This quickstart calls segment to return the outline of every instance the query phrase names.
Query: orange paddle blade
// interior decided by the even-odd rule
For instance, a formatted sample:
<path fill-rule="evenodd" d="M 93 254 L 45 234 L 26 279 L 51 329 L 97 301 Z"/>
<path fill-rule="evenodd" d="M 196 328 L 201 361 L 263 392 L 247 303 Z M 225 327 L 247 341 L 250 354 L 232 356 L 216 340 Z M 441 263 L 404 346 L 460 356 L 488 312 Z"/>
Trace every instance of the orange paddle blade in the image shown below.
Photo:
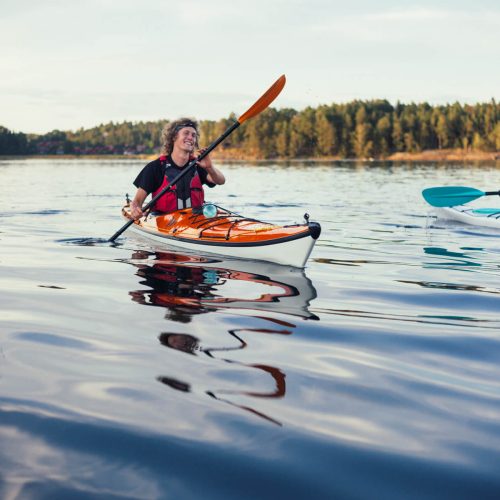
<path fill-rule="evenodd" d="M 255 116 L 261 112 L 269 106 L 280 93 L 284 87 L 287 78 L 283 74 L 248 110 L 239 117 L 237 121 L 241 124 L 245 121 Z"/>

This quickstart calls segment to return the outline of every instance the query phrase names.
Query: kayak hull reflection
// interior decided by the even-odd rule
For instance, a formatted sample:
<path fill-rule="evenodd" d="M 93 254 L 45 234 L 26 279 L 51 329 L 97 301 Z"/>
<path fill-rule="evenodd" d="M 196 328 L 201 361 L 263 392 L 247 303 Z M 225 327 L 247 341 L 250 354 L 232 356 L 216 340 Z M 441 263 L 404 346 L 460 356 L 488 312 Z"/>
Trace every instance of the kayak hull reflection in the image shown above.
<path fill-rule="evenodd" d="M 310 304 L 317 296 L 315 288 L 303 269 L 268 262 L 217 256 L 213 254 L 197 255 L 174 249 L 166 251 L 153 243 L 148 250 L 136 250 L 129 263 L 139 268 L 138 274 L 143 278 L 141 285 L 147 286 L 131 293 L 135 301 L 145 304 L 174 308 L 178 314 L 198 314 L 217 309 L 245 309 L 303 317 L 307 319 L 318 319 L 316 315 L 309 311 Z"/>

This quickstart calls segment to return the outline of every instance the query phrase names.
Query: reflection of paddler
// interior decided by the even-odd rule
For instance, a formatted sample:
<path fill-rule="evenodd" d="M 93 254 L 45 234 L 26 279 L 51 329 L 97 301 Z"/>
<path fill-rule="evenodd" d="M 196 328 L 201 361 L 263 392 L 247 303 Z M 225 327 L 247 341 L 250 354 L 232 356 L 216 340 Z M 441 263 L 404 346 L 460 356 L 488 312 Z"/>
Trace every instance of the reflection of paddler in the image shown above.
<path fill-rule="evenodd" d="M 208 311 L 201 302 L 201 298 L 213 296 L 212 290 L 214 285 L 213 276 L 207 281 L 203 268 L 195 266 L 187 266 L 177 265 L 173 262 L 156 263 L 152 266 L 136 264 L 138 268 L 137 275 L 143 279 L 140 283 L 149 287 L 152 290 L 143 290 L 131 291 L 132 300 L 145 305 L 151 305 L 169 308 L 175 313 L 169 318 L 184 322 L 188 321 L 193 314 L 207 313 Z"/>
<path fill-rule="evenodd" d="M 196 314 L 208 312 L 216 308 L 230 308 L 253 309 L 294 315 L 309 319 L 319 319 L 308 311 L 309 302 L 316 297 L 316 292 L 310 280 L 305 276 L 304 271 L 266 263 L 250 263 L 246 261 L 222 261 L 173 253 L 158 252 L 153 254 L 142 255 L 142 259 L 146 263 L 132 263 L 139 268 L 137 275 L 145 279 L 140 283 L 150 287 L 152 291 L 142 290 L 130 292 L 133 300 L 146 305 L 155 305 L 170 308 L 181 308 L 186 313 Z M 257 294 L 249 297 L 222 296 L 222 286 L 230 282 L 247 282 L 256 285 Z M 151 265 L 149 260 L 151 255 L 157 257 Z M 141 254 L 136 252 L 134 260 L 140 259 Z M 247 295 L 249 289 L 245 287 L 244 291 Z M 234 295 L 234 288 L 230 287 L 231 291 Z M 229 265 L 235 268 L 223 267 Z"/>
<path fill-rule="evenodd" d="M 199 343 L 197 338 L 191 335 L 187 334 L 166 333 L 162 333 L 159 337 L 160 342 L 167 347 L 185 352 L 190 354 L 194 354 L 194 350 L 199 349 Z"/>
<path fill-rule="evenodd" d="M 161 344 L 172 349 L 195 355 L 198 351 L 214 359 L 221 359 L 222 361 L 260 370 L 271 375 L 275 383 L 275 388 L 270 392 L 242 391 L 228 390 L 208 391 L 205 392 L 213 398 L 219 400 L 253 413 L 277 424 L 282 425 L 278 421 L 250 407 L 239 405 L 219 396 L 223 394 L 227 395 L 236 394 L 262 398 L 280 398 L 284 397 L 286 390 L 285 374 L 278 368 L 272 366 L 261 364 L 243 364 L 230 359 L 218 358 L 213 354 L 216 352 L 246 349 L 247 343 L 235 333 L 240 331 L 271 334 L 290 334 L 291 332 L 287 330 L 259 329 L 242 329 L 240 330 L 232 330 L 228 333 L 238 340 L 238 345 L 231 347 L 206 348 L 201 346 L 198 338 L 190 334 L 174 333 L 162 333 L 159 337 Z M 160 376 L 156 378 L 164 384 L 170 387 L 183 392 L 190 392 L 191 388 L 190 384 L 172 377 Z"/>

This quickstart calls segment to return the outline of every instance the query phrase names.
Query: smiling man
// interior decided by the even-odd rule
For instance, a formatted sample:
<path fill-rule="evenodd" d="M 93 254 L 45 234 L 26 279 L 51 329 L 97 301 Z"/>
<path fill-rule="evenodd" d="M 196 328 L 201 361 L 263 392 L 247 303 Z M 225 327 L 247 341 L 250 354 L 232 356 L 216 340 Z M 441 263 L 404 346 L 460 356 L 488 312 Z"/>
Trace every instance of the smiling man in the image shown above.
<path fill-rule="evenodd" d="M 199 132 L 197 122 L 188 118 L 182 118 L 167 125 L 162 132 L 162 149 L 161 156 L 145 166 L 134 181 L 137 191 L 135 196 L 131 203 L 131 215 L 135 220 L 143 216 L 142 207 L 147 196 L 152 193 L 153 197 L 172 181 L 189 163 L 195 157 L 194 152 L 198 147 Z M 225 183 L 225 177 L 218 169 L 214 167 L 208 154 L 204 159 L 197 163 L 196 167 L 186 174 L 161 197 L 155 204 L 152 210 L 156 212 L 169 212 L 185 208 L 194 208 L 201 207 L 204 201 L 204 195 L 203 184 L 212 187 Z"/>

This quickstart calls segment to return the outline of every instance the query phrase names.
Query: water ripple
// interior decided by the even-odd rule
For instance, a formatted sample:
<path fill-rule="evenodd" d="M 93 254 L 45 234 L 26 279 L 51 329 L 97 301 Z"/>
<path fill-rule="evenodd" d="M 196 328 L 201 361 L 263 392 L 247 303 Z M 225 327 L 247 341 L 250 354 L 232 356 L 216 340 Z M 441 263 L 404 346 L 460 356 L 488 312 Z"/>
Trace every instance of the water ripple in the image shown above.
<path fill-rule="evenodd" d="M 340 162 L 258 166 L 223 164 L 228 183 L 209 191 L 215 202 L 254 217 L 280 223 L 302 220 L 305 211 L 322 224 L 322 233 L 304 270 L 257 262 L 180 252 L 154 245 L 127 232 L 111 245 L 108 238 L 121 226 L 120 205 L 143 162 L 27 160 L 3 162 L 0 172 L 4 203 L 0 251 L 0 496 L 7 498 L 413 498 L 497 498 L 500 487 L 500 382 L 499 233 L 433 219 L 419 192 L 430 184 L 471 184 L 500 183 L 500 170 L 492 164 L 479 167 Z"/>

